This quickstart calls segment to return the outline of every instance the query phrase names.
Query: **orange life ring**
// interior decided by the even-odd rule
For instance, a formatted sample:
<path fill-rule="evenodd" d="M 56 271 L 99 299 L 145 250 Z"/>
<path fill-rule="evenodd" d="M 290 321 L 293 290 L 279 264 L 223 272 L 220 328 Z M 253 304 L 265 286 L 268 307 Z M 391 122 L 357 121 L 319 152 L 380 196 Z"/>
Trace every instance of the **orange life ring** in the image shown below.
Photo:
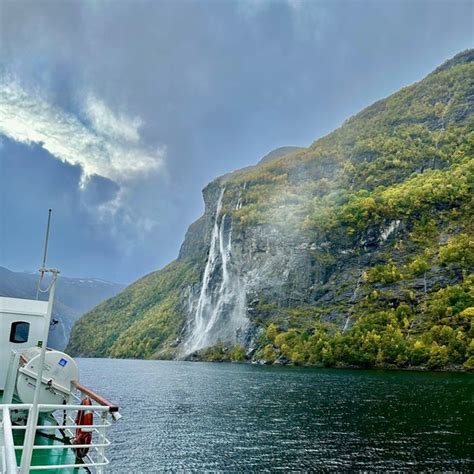
<path fill-rule="evenodd" d="M 73 443 L 79 445 L 90 444 L 92 440 L 92 431 L 87 428 L 81 427 L 86 425 L 90 426 L 93 425 L 93 412 L 90 410 L 79 410 L 76 417 L 75 423 L 80 426 L 76 430 L 75 437 Z M 79 448 L 75 448 L 76 456 L 82 459 L 88 452 L 90 447 L 83 447 Z M 92 401 L 88 398 L 84 398 L 81 403 L 81 405 L 86 406 L 92 406 Z"/>

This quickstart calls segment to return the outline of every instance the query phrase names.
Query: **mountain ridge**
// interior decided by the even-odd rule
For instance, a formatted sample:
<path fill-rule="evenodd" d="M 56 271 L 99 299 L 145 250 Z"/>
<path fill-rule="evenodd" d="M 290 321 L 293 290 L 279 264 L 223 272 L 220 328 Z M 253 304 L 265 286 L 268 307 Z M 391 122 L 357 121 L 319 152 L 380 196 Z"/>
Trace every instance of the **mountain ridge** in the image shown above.
<path fill-rule="evenodd" d="M 159 272 L 151 273 L 81 319 L 73 329 L 69 349 L 79 355 L 123 357 L 188 357 L 212 360 L 245 358 L 270 363 L 414 367 L 474 366 L 471 320 L 474 311 L 473 276 L 472 208 L 474 77 L 474 50 L 466 50 L 443 64 L 422 80 L 372 104 L 344 122 L 342 126 L 311 145 L 214 179 L 203 191 L 206 212 L 189 227 L 177 259 Z M 89 340 L 95 324 L 103 324 L 106 329 Z"/>
<path fill-rule="evenodd" d="M 53 318 L 59 322 L 51 327 L 49 342 L 51 348 L 62 350 L 66 347 L 72 325 L 82 315 L 104 300 L 110 298 L 123 289 L 126 286 L 104 280 L 92 278 L 75 278 L 60 276 L 58 280 L 56 300 L 53 310 Z M 38 273 L 22 272 L 15 272 L 0 265 L 0 296 L 29 299 L 35 299 L 38 279 Z M 39 299 L 44 300 L 46 295 L 40 294 Z M 47 285 L 47 276 L 42 284 Z"/>

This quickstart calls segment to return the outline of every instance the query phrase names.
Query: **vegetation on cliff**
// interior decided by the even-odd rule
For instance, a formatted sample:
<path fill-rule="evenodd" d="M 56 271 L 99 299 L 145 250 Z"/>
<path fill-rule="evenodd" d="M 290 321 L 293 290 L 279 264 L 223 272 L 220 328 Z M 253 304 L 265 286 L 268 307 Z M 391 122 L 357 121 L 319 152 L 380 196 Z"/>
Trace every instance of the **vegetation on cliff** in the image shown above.
<path fill-rule="evenodd" d="M 299 225 L 310 240 L 324 243 L 313 250 L 316 258 L 337 266 L 343 251 L 362 252 L 371 230 L 385 225 L 404 228 L 377 256 L 378 262 L 361 273 L 359 293 L 365 296 L 345 309 L 350 327 L 345 331 L 340 324 L 324 323 L 324 316 L 332 307 L 271 307 L 271 301 L 259 306 L 269 316 L 260 321 L 267 327 L 254 358 L 265 361 L 289 361 L 296 364 L 354 365 L 359 366 L 426 366 L 434 369 L 452 365 L 474 368 L 473 337 L 474 292 L 472 271 L 474 267 L 473 208 L 474 158 L 473 106 L 474 73 L 473 54 L 471 50 L 463 54 L 447 68 L 441 68 L 422 81 L 368 108 L 348 121 L 338 130 L 313 144 L 307 151 L 234 176 L 234 181 L 245 204 L 236 213 L 236 219 L 246 226 L 272 221 Z M 437 275 L 443 275 L 439 282 L 433 281 Z M 248 183 L 245 190 L 240 187 L 243 182 Z"/>
<path fill-rule="evenodd" d="M 317 323 L 311 327 L 302 329 L 292 328 L 286 331 L 281 331 L 276 323 L 271 323 L 261 337 L 260 346 L 256 358 L 265 362 L 275 362 L 301 364 L 319 364 L 327 366 L 392 367 L 404 368 L 425 366 L 434 369 L 456 366 L 474 370 L 474 359 L 473 326 L 474 304 L 473 277 L 471 276 L 458 285 L 452 285 L 427 295 L 426 300 L 421 302 L 399 303 L 396 308 L 389 308 L 378 299 L 379 295 L 375 294 L 358 309 L 353 317 L 357 320 L 348 332 L 341 331 L 340 327 L 326 323 Z"/>
<path fill-rule="evenodd" d="M 174 261 L 160 271 L 152 273 L 139 280 L 115 297 L 102 303 L 81 318 L 80 322 L 74 326 L 67 350 L 73 354 L 94 357 L 116 357 L 149 358 L 167 356 L 160 350 L 166 342 L 171 343 L 178 337 L 182 318 L 181 298 L 184 288 L 198 279 L 195 270 L 183 262 Z"/>
<path fill-rule="evenodd" d="M 473 237 L 474 131 L 474 50 L 460 54 L 417 83 L 369 107 L 347 121 L 342 127 L 305 149 L 293 149 L 289 153 L 219 179 L 215 183 L 226 188 L 222 213 L 232 217 L 234 235 L 244 242 L 251 228 L 268 225 L 298 234 L 311 260 L 325 270 L 322 283 L 314 284 L 311 297 L 299 297 L 287 303 L 273 300 L 264 294 L 258 295 L 251 308 L 251 323 L 256 329 L 253 348 L 216 346 L 201 353 L 200 357 L 212 360 L 251 358 L 270 363 L 408 367 L 413 366 L 474 368 L 474 241 Z M 74 328 L 69 348 L 74 353 L 120 357 L 167 357 L 173 354 L 173 344 L 184 325 L 184 302 L 187 287 L 200 281 L 203 270 L 203 260 L 185 257 L 136 283 L 120 295 L 90 312 Z"/>

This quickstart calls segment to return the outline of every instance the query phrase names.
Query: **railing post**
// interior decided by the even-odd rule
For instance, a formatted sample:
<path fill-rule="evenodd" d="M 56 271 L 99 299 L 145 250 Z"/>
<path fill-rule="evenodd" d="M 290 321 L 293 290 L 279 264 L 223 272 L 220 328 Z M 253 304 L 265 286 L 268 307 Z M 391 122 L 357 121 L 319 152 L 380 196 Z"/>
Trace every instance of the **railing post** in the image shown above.
<path fill-rule="evenodd" d="M 105 444 L 106 438 L 106 430 L 107 416 L 107 412 L 103 411 L 101 414 L 101 420 L 100 424 L 103 425 L 98 429 L 99 435 L 99 444 Z M 97 463 L 103 463 L 105 459 L 105 446 L 99 446 L 97 454 Z M 102 474 L 104 471 L 104 466 L 97 466 L 97 474 Z"/>
<path fill-rule="evenodd" d="M 16 379 L 20 358 L 20 353 L 12 350 L 10 356 L 6 380 L 5 388 L 2 401 L 3 404 L 8 404 L 12 403 L 13 396 Z"/>
<path fill-rule="evenodd" d="M 5 456 L 6 474 L 18 474 L 18 469 L 16 459 L 11 421 L 9 407 L 3 407 L 3 415 L 2 424 L 3 430 L 4 450 Z"/>

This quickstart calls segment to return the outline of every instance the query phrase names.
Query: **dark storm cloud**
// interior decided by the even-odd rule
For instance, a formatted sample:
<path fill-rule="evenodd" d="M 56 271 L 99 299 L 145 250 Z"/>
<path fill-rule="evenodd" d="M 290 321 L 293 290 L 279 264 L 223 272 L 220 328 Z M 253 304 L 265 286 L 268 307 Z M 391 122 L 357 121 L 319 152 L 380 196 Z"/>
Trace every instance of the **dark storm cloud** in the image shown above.
<path fill-rule="evenodd" d="M 108 202 L 113 201 L 117 198 L 120 188 L 114 181 L 97 175 L 93 175 L 88 179 L 83 192 L 83 201 L 86 206 L 99 206 Z"/>
<path fill-rule="evenodd" d="M 202 210 L 200 190 L 214 176 L 253 163 L 271 149 L 284 145 L 307 145 L 339 124 L 362 107 L 422 77 L 441 62 L 472 44 L 472 3 L 460 1 L 377 2 L 363 1 L 181 1 L 62 2 L 58 1 L 6 2 L 0 3 L 0 71 L 18 83 L 32 98 L 39 94 L 62 117 L 77 121 L 107 146 L 119 147 L 123 138 L 133 139 L 133 129 L 139 136 L 125 147 L 135 152 L 128 162 L 155 155 L 165 162 L 157 169 L 143 167 L 141 175 L 116 171 L 120 164 L 93 169 L 99 155 L 88 155 L 83 148 L 73 147 L 84 159 L 63 163 L 54 159 L 55 151 L 46 152 L 39 144 L 28 146 L 9 141 L 0 151 L 0 186 L 8 178 L 9 207 L 0 202 L 4 222 L 11 222 L 14 216 L 23 216 L 22 231 L 0 229 L 1 260 L 15 268 L 31 268 L 39 256 L 33 252 L 15 256 L 20 240 L 27 249 L 42 226 L 31 210 L 30 190 L 37 189 L 37 183 L 56 179 L 59 187 L 42 187 L 35 215 L 50 206 L 62 208 L 67 201 L 70 214 L 56 225 L 64 240 L 75 242 L 67 251 L 57 250 L 57 263 L 71 274 L 88 274 L 127 282 L 170 261 L 175 256 L 187 226 Z M 94 178 L 80 191 L 81 177 L 86 166 L 106 181 Z M 90 97 L 95 107 L 97 121 L 91 120 Z M 119 130 L 119 140 L 110 135 Z"/>

